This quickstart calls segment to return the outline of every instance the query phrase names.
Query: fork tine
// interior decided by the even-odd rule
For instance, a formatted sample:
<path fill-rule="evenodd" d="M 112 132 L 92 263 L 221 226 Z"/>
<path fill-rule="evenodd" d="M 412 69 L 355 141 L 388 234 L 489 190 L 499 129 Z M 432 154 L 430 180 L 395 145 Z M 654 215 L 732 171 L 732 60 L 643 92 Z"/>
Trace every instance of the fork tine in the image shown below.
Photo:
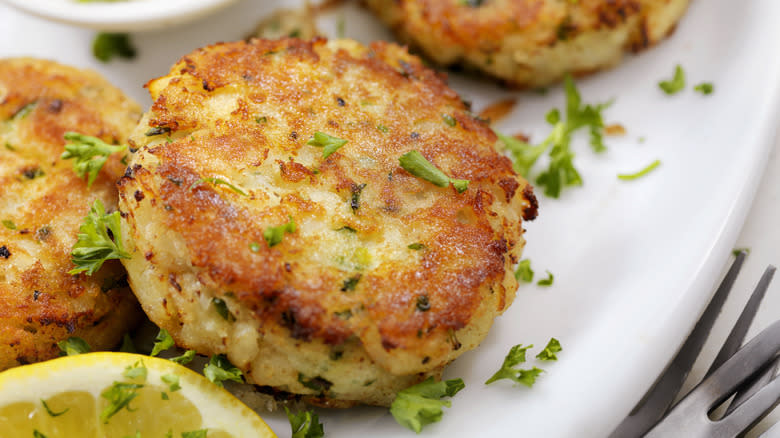
<path fill-rule="evenodd" d="M 776 270 L 774 266 L 771 265 L 767 267 L 735 324 L 709 369 L 705 374 L 705 378 L 712 374 L 713 371 L 718 368 L 736 352 L 740 348 L 749 329 Z"/>
<path fill-rule="evenodd" d="M 645 438 L 675 436 L 681 430 L 696 432 L 700 435 L 687 435 L 691 438 L 700 437 L 711 438 L 733 436 L 737 434 L 717 435 L 714 433 L 725 430 L 715 427 L 722 424 L 743 425 L 747 427 L 775 403 L 780 395 L 780 379 L 776 379 L 737 409 L 734 414 L 715 423 L 708 419 L 708 412 L 732 393 L 741 384 L 773 361 L 780 348 L 780 319 L 763 331 L 736 353 L 710 376 L 698 385 L 671 410 L 665 419 L 647 434 Z M 737 417 L 746 417 L 741 420 Z M 755 398 L 760 394 L 761 398 Z"/>
<path fill-rule="evenodd" d="M 739 390 L 725 412 L 724 416 L 727 416 L 759 390 L 768 384 L 774 377 L 780 365 L 780 357 L 775 359 L 774 364 L 768 367 L 760 376 L 756 378 L 745 388 Z"/>
<path fill-rule="evenodd" d="M 673 401 L 691 369 L 703 346 L 722 307 L 726 300 L 747 255 L 742 251 L 738 255 L 687 339 L 669 365 L 628 417 L 626 417 L 610 435 L 609 438 L 619 438 L 640 436 L 649 430 L 665 413 Z"/>
<path fill-rule="evenodd" d="M 736 408 L 732 414 L 715 423 L 716 427 L 715 432 L 711 437 L 732 437 L 750 429 L 772 410 L 780 401 L 780 379 L 776 378 L 759 390 L 751 397 Z"/>

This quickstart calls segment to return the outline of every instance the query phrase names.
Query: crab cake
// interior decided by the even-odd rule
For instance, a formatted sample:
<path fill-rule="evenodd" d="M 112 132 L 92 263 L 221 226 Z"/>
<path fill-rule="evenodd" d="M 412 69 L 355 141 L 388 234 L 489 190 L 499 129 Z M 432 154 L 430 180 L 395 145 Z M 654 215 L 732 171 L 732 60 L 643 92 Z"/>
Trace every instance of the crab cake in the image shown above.
<path fill-rule="evenodd" d="M 534 87 L 547 85 L 561 79 L 566 72 L 585 74 L 618 64 L 627 49 L 637 51 L 657 43 L 672 30 L 687 8 L 690 0 L 396 0 L 364 0 L 367 6 L 389 25 L 402 40 L 418 49 L 432 60 L 442 65 L 462 65 L 480 70 L 517 87 Z"/>
<path fill-rule="evenodd" d="M 95 349 L 107 349 L 115 346 L 122 336 L 141 316 L 140 308 L 126 282 L 126 273 L 119 262 L 111 261 L 92 276 L 67 274 L 74 267 L 71 261 L 71 250 L 77 239 L 79 227 L 95 199 L 100 199 L 108 209 L 116 209 L 117 195 L 115 183 L 125 169 L 117 156 L 111 156 L 90 188 L 73 170 L 73 162 L 62 160 L 60 156 L 64 150 L 64 133 L 71 130 L 95 136 L 111 143 L 122 142 L 137 123 L 141 114 L 140 108 L 96 73 L 76 69 L 48 61 L 29 59 L 0 59 L 0 219 L 3 223 L 0 227 L 0 370 L 19 365 L 58 357 L 57 342 L 74 335 L 83 338 Z"/>
<path fill-rule="evenodd" d="M 485 123 L 475 118 L 442 79 L 399 46 L 381 42 L 365 47 L 351 40 L 287 39 L 216 44 L 184 56 L 165 76 L 147 83 L 154 104 L 129 140 L 137 151 L 119 185 L 124 241 L 133 258 L 124 260 L 130 283 L 151 320 L 170 332 L 177 344 L 206 355 L 225 354 L 253 383 L 306 396 L 308 401 L 335 407 L 359 403 L 388 405 L 399 390 L 430 376 L 439 376 L 443 366 L 480 343 L 493 322 L 511 303 L 518 287 L 511 269 L 524 246 L 522 220 L 535 217 L 536 205 L 530 185 L 513 171 L 510 161 L 493 150 L 497 138 Z M 398 159 L 415 150 L 445 174 L 440 187 L 403 169 Z"/>

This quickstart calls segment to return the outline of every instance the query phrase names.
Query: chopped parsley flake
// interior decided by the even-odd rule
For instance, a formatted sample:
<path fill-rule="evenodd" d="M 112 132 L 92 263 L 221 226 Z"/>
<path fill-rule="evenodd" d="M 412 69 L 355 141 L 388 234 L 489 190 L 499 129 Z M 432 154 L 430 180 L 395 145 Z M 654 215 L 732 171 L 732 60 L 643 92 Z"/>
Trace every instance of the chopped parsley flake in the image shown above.
<path fill-rule="evenodd" d="M 419 433 L 425 425 L 440 421 L 443 415 L 442 407 L 451 407 L 451 401 L 439 399 L 445 396 L 452 397 L 466 386 L 461 378 L 437 382 L 430 376 L 425 381 L 398 392 L 389 410 L 397 422 L 403 426 Z"/>
<path fill-rule="evenodd" d="M 554 281 L 554 277 L 552 273 L 550 271 L 546 271 L 548 277 L 544 279 L 539 280 L 536 285 L 543 286 L 550 286 L 552 285 Z"/>
<path fill-rule="evenodd" d="M 249 247 L 250 250 L 255 253 L 259 252 L 261 248 L 260 244 L 256 242 L 250 242 Z"/>
<path fill-rule="evenodd" d="M 204 367 L 203 374 L 208 380 L 221 387 L 223 386 L 223 381 L 231 380 L 239 383 L 243 383 L 243 379 L 241 370 L 231 364 L 224 354 L 211 356 L 208 364 Z"/>
<path fill-rule="evenodd" d="M 427 248 L 427 246 L 421 243 L 413 243 L 409 245 L 408 244 L 407 248 L 413 250 L 422 250 Z"/>
<path fill-rule="evenodd" d="M 201 430 L 196 430 L 192 431 L 182 432 L 181 435 L 182 438 L 207 438 L 207 435 L 208 429 L 199 429 Z"/>
<path fill-rule="evenodd" d="M 136 55 L 136 51 L 131 42 L 128 34 L 120 33 L 99 33 L 95 38 L 93 42 L 92 49 L 94 57 L 103 62 L 107 62 L 116 57 L 127 59 L 133 59 Z"/>
<path fill-rule="evenodd" d="M 177 391 L 181 389 L 179 376 L 175 374 L 167 374 L 161 376 L 161 380 L 169 386 L 169 391 L 173 392 Z"/>
<path fill-rule="evenodd" d="M 195 187 L 204 182 L 210 183 L 216 186 L 219 185 L 224 185 L 236 193 L 243 196 L 248 196 L 247 193 L 242 190 L 238 187 L 227 181 L 223 179 L 215 177 L 210 177 L 208 178 L 202 178 L 198 180 L 190 186 L 189 190 L 191 190 Z"/>
<path fill-rule="evenodd" d="M 195 355 L 195 350 L 187 350 L 182 355 L 168 359 L 171 361 L 177 363 L 181 365 L 185 365 L 189 363 L 194 359 Z"/>
<path fill-rule="evenodd" d="M 443 120 L 448 126 L 452 127 L 456 126 L 457 122 L 455 118 L 450 115 L 445 113 L 441 115 Z"/>
<path fill-rule="evenodd" d="M 484 383 L 489 384 L 501 379 L 508 379 L 521 384 L 531 387 L 535 382 L 536 378 L 543 370 L 536 367 L 529 369 L 515 369 L 514 367 L 526 361 L 526 351 L 534 346 L 532 345 L 523 347 L 521 343 L 512 347 L 505 358 L 501 367 L 494 375 Z"/>
<path fill-rule="evenodd" d="M 468 189 L 469 180 L 452 179 L 445 174 L 424 157 L 418 150 L 413 150 L 402 155 L 399 159 L 401 167 L 411 174 L 422 179 L 441 187 L 446 187 L 451 183 L 458 193 L 462 193 Z"/>
<path fill-rule="evenodd" d="M 641 170 L 635 173 L 629 174 L 617 174 L 618 179 L 627 181 L 632 180 L 638 179 L 648 174 L 658 167 L 659 167 L 661 163 L 660 160 L 656 160 Z"/>
<path fill-rule="evenodd" d="M 142 361 L 137 361 L 136 363 L 130 366 L 126 367 L 125 371 L 123 372 L 123 376 L 129 379 L 140 379 L 145 382 L 147 375 L 147 368 L 144 366 Z"/>
<path fill-rule="evenodd" d="M 544 361 L 557 361 L 557 357 L 556 353 L 563 351 L 559 341 L 555 338 L 551 338 L 548 343 L 542 351 L 536 355 L 536 359 L 537 358 Z"/>
<path fill-rule="evenodd" d="M 338 149 L 345 145 L 348 141 L 340 138 L 334 137 L 322 132 L 315 132 L 313 138 L 306 143 L 309 145 L 319 147 L 323 147 L 323 154 L 322 158 L 325 159 Z"/>
<path fill-rule="evenodd" d="M 593 151 L 599 153 L 606 150 L 603 140 L 604 123 L 601 112 L 609 106 L 611 102 L 596 105 L 584 104 L 572 78 L 568 73 L 564 79 L 564 87 L 566 98 L 566 119 L 562 118 L 559 109 L 552 109 L 546 116 L 546 120 L 552 127 L 552 131 L 545 140 L 537 145 L 532 145 L 515 138 L 496 133 L 499 139 L 510 153 L 515 171 L 529 178 L 533 165 L 549 149 L 549 161 L 548 168 L 536 177 L 536 184 L 544 188 L 545 195 L 557 199 L 564 187 L 582 185 L 582 178 L 573 163 L 575 155 L 571 149 L 571 138 L 573 133 L 581 128 L 588 127 L 590 134 L 590 144 Z"/>
<path fill-rule="evenodd" d="M 138 389 L 143 388 L 144 385 L 140 384 L 118 382 L 114 382 L 113 385 L 102 392 L 101 396 L 109 401 L 109 405 L 100 413 L 100 418 L 103 423 L 107 424 L 110 418 L 124 408 L 131 410 L 129 405 L 132 400 L 138 396 Z"/>
<path fill-rule="evenodd" d="M 214 297 L 212 299 L 212 303 L 216 310 L 219 315 L 225 320 L 229 322 L 232 322 L 236 320 L 235 316 L 230 312 L 225 301 L 220 298 Z"/>
<path fill-rule="evenodd" d="M 291 426 L 292 432 L 292 438 L 320 438 L 324 437 L 324 432 L 323 425 L 319 422 L 317 414 L 312 411 L 301 411 L 296 414 L 292 414 L 286 406 L 284 408 Z"/>
<path fill-rule="evenodd" d="M 45 400 L 41 399 L 42 406 L 43 406 L 49 416 L 54 417 L 56 417 L 64 414 L 68 412 L 70 408 L 66 408 L 62 411 L 58 412 L 54 412 L 48 405 Z"/>
<path fill-rule="evenodd" d="M 106 214 L 104 206 L 100 200 L 96 199 L 90 209 L 89 214 L 85 217 L 78 234 L 78 239 L 71 252 L 71 260 L 76 267 L 68 272 L 72 275 L 85 271 L 87 275 L 91 275 L 101 267 L 106 260 L 124 258 L 130 258 L 130 254 L 124 250 L 121 240 L 120 215 L 118 210 L 111 214 Z"/>
<path fill-rule="evenodd" d="M 351 291 L 355 290 L 356 287 L 358 283 L 362 276 L 361 274 L 357 274 L 343 281 L 343 283 L 341 289 L 342 292 Z"/>
<path fill-rule="evenodd" d="M 12 220 L 2 220 L 2 225 L 6 228 L 10 230 L 16 230 L 17 228 L 15 224 Z"/>
<path fill-rule="evenodd" d="M 166 329 L 161 329 L 156 337 L 156 341 L 150 354 L 150 356 L 157 356 L 161 352 L 169 349 L 174 346 L 174 340 Z"/>
<path fill-rule="evenodd" d="M 694 87 L 694 90 L 704 95 L 709 95 L 710 93 L 711 95 L 714 90 L 714 86 L 712 83 L 708 82 L 704 82 L 699 84 Z"/>
<path fill-rule="evenodd" d="M 293 234 L 296 230 L 296 225 L 291 216 L 287 216 L 289 217 L 289 221 L 283 225 L 272 227 L 267 227 L 263 232 L 263 237 L 267 243 L 268 247 L 272 247 L 282 242 L 285 233 Z"/>
<path fill-rule="evenodd" d="M 33 438 L 48 438 L 46 435 L 40 432 L 36 429 L 34 429 L 33 432 Z"/>
<path fill-rule="evenodd" d="M 736 248 L 732 250 L 732 253 L 735 257 L 739 255 L 740 253 L 745 252 L 747 256 L 750 252 L 750 248 Z"/>
<path fill-rule="evenodd" d="M 68 132 L 63 136 L 67 143 L 64 145 L 65 150 L 60 157 L 62 159 L 75 159 L 73 165 L 75 173 L 81 178 L 88 177 L 87 186 L 91 186 L 102 168 L 111 154 L 125 150 L 127 147 L 124 145 L 110 145 L 96 137 L 84 135 L 76 132 Z"/>
<path fill-rule="evenodd" d="M 87 353 L 91 351 L 91 347 L 89 345 L 86 341 L 79 337 L 70 337 L 65 340 L 57 343 L 57 344 L 63 355 L 70 356 Z"/>
<path fill-rule="evenodd" d="M 675 67 L 674 77 L 670 80 L 664 80 L 659 82 L 658 85 L 666 94 L 671 95 L 675 94 L 679 92 L 684 89 L 685 85 L 685 74 L 680 64 Z"/>
<path fill-rule="evenodd" d="M 521 280 L 525 282 L 532 282 L 534 277 L 534 272 L 531 267 L 531 263 L 530 259 L 524 259 L 520 261 L 514 274 L 516 279 Z"/>

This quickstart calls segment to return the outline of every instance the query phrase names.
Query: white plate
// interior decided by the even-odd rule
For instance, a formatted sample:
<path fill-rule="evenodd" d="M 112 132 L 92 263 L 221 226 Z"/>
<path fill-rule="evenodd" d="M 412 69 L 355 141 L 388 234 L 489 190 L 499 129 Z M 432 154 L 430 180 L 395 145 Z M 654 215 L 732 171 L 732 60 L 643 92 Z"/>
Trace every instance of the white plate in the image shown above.
<path fill-rule="evenodd" d="M 547 269 L 556 274 L 554 287 L 522 286 L 514 305 L 499 319 L 481 347 L 460 357 L 445 373 L 447 378 L 463 377 L 467 385 L 439 423 L 425 427 L 424 436 L 518 436 L 575 437 L 604 436 L 626 414 L 665 365 L 706 302 L 729 255 L 760 178 L 777 123 L 780 94 L 780 25 L 780 3 L 773 0 L 738 2 L 727 0 L 695 1 L 672 37 L 657 47 L 629 59 L 618 68 L 578 81 L 585 102 L 616 101 L 606 112 L 607 122 L 619 122 L 629 130 L 625 137 L 607 137 L 608 153 L 591 154 L 585 137 L 575 139 L 576 161 L 585 183 L 583 187 L 566 190 L 559 201 L 540 196 L 540 218 L 528 225 L 526 254 L 539 276 Z M 146 106 L 150 102 L 141 85 L 150 78 L 164 74 L 175 60 L 200 45 L 243 37 L 261 17 L 280 5 L 295 6 L 295 2 L 246 0 L 206 19 L 175 30 L 133 36 L 140 52 L 137 61 L 100 64 L 89 55 L 92 32 L 48 23 L 0 6 L 0 56 L 33 55 L 97 69 Z M 561 340 L 564 349 L 556 363 L 539 365 L 547 370 L 531 390 L 501 382 L 488 386 L 482 384 L 500 364 L 509 347 L 520 342 L 542 346 L 552 335 Z M 399 427 L 385 409 L 359 408 L 342 411 L 319 411 L 329 437 L 414 436 Z M 554 88 L 545 96 L 524 92 L 515 111 L 497 127 L 507 133 L 526 132 L 538 141 L 549 131 L 543 119 L 547 109 L 564 104 L 561 89 Z M 326 29 L 334 30 L 343 16 L 348 37 L 390 36 L 358 8 L 330 13 Z M 478 108 L 513 94 L 484 82 L 452 76 L 451 84 Z M 686 69 L 688 88 L 677 96 L 665 96 L 656 85 L 660 79 L 670 78 L 677 62 Z M 638 170 L 655 159 L 663 161 L 661 167 L 647 177 L 633 182 L 618 181 L 615 174 Z M 282 414 L 263 415 L 282 437 L 289 436 L 289 425 Z M 705 97 L 692 91 L 692 85 L 704 81 L 715 83 L 715 93 Z"/>
<path fill-rule="evenodd" d="M 194 20 L 231 3 L 236 0 L 166 0 L 162 1 L 144 0 L 127 0 L 112 2 L 97 0 L 82 2 L 75 0 L 3 0 L 12 6 L 47 19 L 70 24 L 78 25 L 98 30 L 116 32 L 143 31 L 167 27 Z"/>

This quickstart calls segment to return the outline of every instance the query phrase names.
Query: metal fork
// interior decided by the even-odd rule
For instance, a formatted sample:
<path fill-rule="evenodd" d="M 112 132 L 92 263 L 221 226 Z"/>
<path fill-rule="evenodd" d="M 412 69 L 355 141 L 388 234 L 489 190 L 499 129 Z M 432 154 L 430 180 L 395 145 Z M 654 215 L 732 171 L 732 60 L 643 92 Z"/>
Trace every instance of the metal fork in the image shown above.
<path fill-rule="evenodd" d="M 730 292 L 747 254 L 741 252 L 736 258 L 693 330 L 668 367 L 634 409 L 611 434 L 610 438 L 652 437 L 657 438 L 680 437 L 724 438 L 737 436 L 751 428 L 775 407 L 780 399 L 780 378 L 774 378 L 778 365 L 780 349 L 780 320 L 774 323 L 740 349 L 742 343 L 775 272 L 775 266 L 768 266 L 704 379 L 671 409 L 670 408 L 699 354 Z M 734 396 L 721 419 L 711 421 L 709 414 L 732 395 Z M 774 438 L 777 426 L 766 432 Z"/>

